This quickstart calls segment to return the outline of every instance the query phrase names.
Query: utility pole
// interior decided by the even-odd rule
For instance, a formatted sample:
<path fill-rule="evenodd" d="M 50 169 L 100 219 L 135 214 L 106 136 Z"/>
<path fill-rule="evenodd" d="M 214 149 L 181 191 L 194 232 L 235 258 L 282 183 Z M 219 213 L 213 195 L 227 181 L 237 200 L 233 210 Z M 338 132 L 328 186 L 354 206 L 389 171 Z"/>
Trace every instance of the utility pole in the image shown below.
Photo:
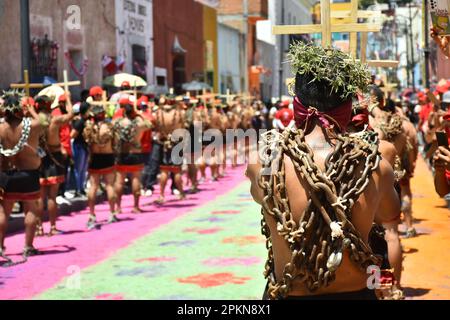
<path fill-rule="evenodd" d="M 21 33 L 21 60 L 22 70 L 28 70 L 31 74 L 30 65 L 30 31 L 29 8 L 29 0 L 20 0 L 20 11 Z M 22 76 L 23 77 L 23 72 L 21 72 Z M 22 79 L 23 82 L 26 79 Z"/>
<path fill-rule="evenodd" d="M 249 62 L 248 55 L 249 51 L 248 46 L 248 32 L 249 34 L 248 25 L 248 15 L 249 17 L 248 9 L 249 11 L 248 4 L 248 0 L 243 0 L 243 8 L 244 38 L 245 39 L 244 50 L 245 54 L 244 55 L 244 72 L 245 70 L 244 79 L 244 86 L 245 92 L 251 93 L 249 91 Z"/>
<path fill-rule="evenodd" d="M 430 58 L 429 37 L 429 15 L 428 6 L 429 0 L 424 0 L 424 8 L 423 12 L 424 16 L 424 45 L 423 52 L 424 50 L 425 70 L 425 87 L 429 89 L 430 87 L 430 71 L 429 66 Z"/>
<path fill-rule="evenodd" d="M 279 99 L 281 100 L 283 93 L 283 69 L 284 49 L 284 35 L 281 35 L 280 40 L 280 49 L 279 47 L 280 52 L 280 56 L 279 75 Z M 284 16 L 285 18 L 285 4 L 284 0 L 281 0 L 281 24 L 284 25 L 285 21 Z"/>

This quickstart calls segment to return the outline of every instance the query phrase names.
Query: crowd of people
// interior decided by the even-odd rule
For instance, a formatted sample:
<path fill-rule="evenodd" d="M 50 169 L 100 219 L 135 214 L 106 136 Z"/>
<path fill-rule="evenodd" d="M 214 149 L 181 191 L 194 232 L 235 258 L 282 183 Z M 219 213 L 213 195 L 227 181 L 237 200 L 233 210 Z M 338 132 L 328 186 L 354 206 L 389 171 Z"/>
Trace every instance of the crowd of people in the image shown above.
<path fill-rule="evenodd" d="M 272 126 L 267 109 L 261 101 L 237 96 L 225 99 L 212 93 L 207 93 L 201 97 L 165 95 L 145 95 L 126 82 L 108 99 L 108 92 L 98 85 L 82 92 L 80 101 L 73 103 L 70 92 L 57 96 L 40 95 L 32 98 L 19 91 L 6 91 L 1 99 L 0 150 L 2 161 L 2 204 L 0 212 L 0 257 L 9 260 L 5 253 L 4 245 L 8 222 L 12 210 L 19 205 L 25 214 L 26 241 L 24 251 L 25 258 L 40 253 L 32 246 L 35 236 L 56 236 L 62 233 L 57 227 L 58 206 L 76 199 L 87 200 L 89 211 L 87 230 L 97 229 L 96 207 L 100 194 L 105 195 L 110 207 L 110 223 L 119 222 L 122 211 L 122 195 L 128 191 L 132 194 L 134 202 L 132 213 L 141 214 L 140 197 L 153 197 L 155 187 L 159 184 L 159 197 L 154 201 L 157 206 L 164 205 L 167 193 L 166 186 L 172 179 L 171 192 L 182 201 L 187 195 L 199 192 L 199 186 L 208 180 L 207 168 L 210 167 L 210 181 L 217 181 L 226 175 L 227 165 L 239 166 L 238 153 L 244 149 L 237 140 L 227 144 L 226 134 L 229 129 L 249 129 L 253 126 L 262 129 Z M 183 141 L 183 155 L 178 159 L 173 152 L 179 141 L 173 137 L 178 129 L 183 129 L 190 138 Z M 203 151 L 218 138 L 206 137 L 208 129 L 216 130 L 223 138 L 218 149 L 213 148 L 211 153 Z M 45 212 L 50 223 L 50 230 L 44 230 Z"/>

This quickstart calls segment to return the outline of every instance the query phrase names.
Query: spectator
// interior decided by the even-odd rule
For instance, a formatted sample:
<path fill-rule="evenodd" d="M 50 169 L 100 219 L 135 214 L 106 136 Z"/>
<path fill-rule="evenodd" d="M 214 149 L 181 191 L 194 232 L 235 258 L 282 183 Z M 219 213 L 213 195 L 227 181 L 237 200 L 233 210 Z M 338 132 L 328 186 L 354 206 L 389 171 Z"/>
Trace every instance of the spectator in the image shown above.
<path fill-rule="evenodd" d="M 71 137 L 72 141 L 72 148 L 74 163 L 75 170 L 76 188 L 75 196 L 86 196 L 85 188 L 85 184 L 87 172 L 88 164 L 88 146 L 86 142 L 83 137 L 83 133 L 85 126 L 86 121 L 88 117 L 89 105 L 84 102 L 79 105 L 79 115 L 73 122 L 72 125 Z M 76 114 L 78 110 L 74 110 Z"/>

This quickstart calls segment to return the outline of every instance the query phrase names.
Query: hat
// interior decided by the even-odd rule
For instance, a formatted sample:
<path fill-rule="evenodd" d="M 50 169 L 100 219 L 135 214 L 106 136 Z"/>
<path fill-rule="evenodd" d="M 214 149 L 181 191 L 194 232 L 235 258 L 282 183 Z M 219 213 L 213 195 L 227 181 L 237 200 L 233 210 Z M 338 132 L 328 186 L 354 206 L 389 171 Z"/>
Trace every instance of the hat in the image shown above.
<path fill-rule="evenodd" d="M 442 103 L 445 103 L 450 104 L 450 91 L 446 91 L 448 92 L 444 93 L 442 100 Z"/>
<path fill-rule="evenodd" d="M 280 103 L 280 107 L 288 108 L 290 104 L 290 101 L 288 100 L 284 100 L 284 101 Z"/>
<path fill-rule="evenodd" d="M 437 84 L 436 89 L 439 93 L 444 93 L 449 90 L 450 90 L 450 81 L 447 81 L 443 79 Z"/>
<path fill-rule="evenodd" d="M 64 94 L 60 96 L 59 95 L 58 102 L 65 102 L 67 101 L 67 97 L 66 94 Z"/>
<path fill-rule="evenodd" d="M 95 86 L 91 88 L 89 92 L 89 95 L 93 97 L 94 96 L 99 95 L 103 95 L 103 90 L 102 88 L 98 86 Z"/>
<path fill-rule="evenodd" d="M 121 99 L 120 97 L 119 104 L 121 106 L 132 104 L 129 98 L 127 97 L 122 97 Z"/>
<path fill-rule="evenodd" d="M 131 87 L 130 83 L 127 81 L 123 81 L 121 85 L 121 87 Z"/>

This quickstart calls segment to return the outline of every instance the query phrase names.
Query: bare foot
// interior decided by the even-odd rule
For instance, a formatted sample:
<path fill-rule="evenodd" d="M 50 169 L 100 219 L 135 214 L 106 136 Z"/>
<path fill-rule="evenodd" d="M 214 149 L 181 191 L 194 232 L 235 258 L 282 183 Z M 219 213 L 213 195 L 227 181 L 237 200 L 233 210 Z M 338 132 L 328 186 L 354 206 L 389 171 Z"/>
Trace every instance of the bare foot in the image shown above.
<path fill-rule="evenodd" d="M 37 225 L 35 235 L 37 237 L 43 237 L 44 235 L 44 230 L 42 224 L 38 224 L 40 225 Z"/>
<path fill-rule="evenodd" d="M 140 208 L 133 208 L 131 212 L 131 213 L 135 214 L 139 214 L 145 212 Z"/>
<path fill-rule="evenodd" d="M 178 198 L 179 201 L 184 200 L 186 199 L 186 195 L 187 194 L 183 193 L 179 195 Z"/>

